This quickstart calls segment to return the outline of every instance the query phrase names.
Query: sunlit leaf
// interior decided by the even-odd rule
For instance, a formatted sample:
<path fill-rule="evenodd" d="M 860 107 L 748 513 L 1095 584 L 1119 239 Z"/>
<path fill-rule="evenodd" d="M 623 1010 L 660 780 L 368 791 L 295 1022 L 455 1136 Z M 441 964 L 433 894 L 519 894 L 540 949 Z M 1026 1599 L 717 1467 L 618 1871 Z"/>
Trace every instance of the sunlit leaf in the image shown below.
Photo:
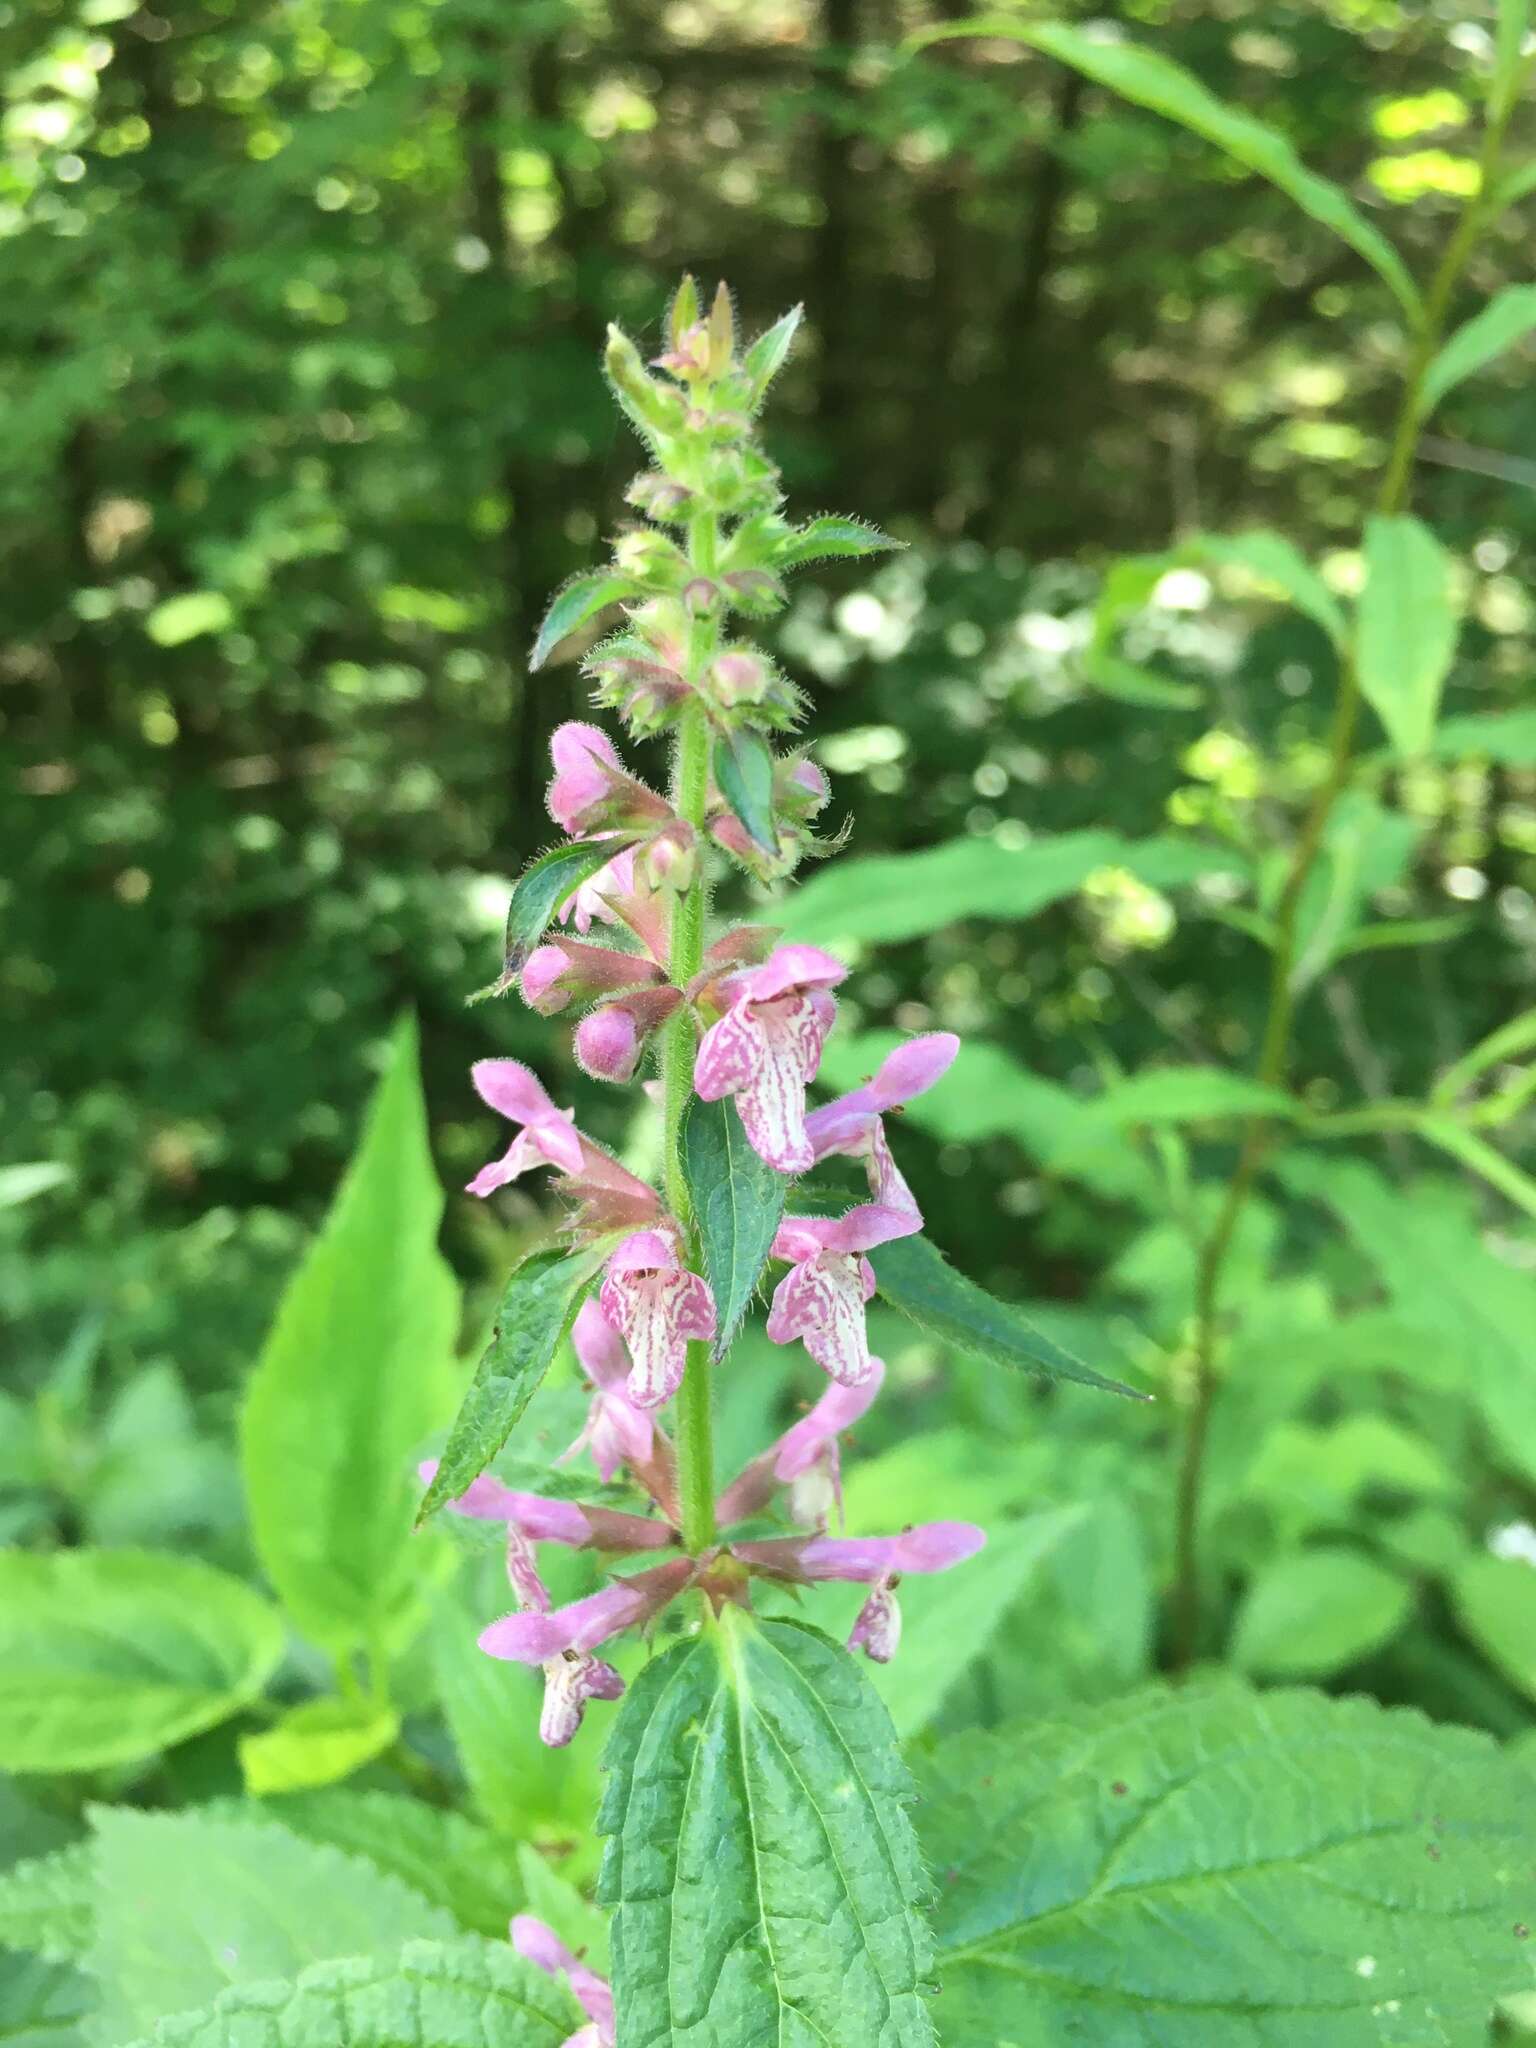
<path fill-rule="evenodd" d="M 1361 692 L 1380 718 L 1398 755 L 1412 759 L 1427 751 L 1433 738 L 1441 691 L 1455 653 L 1458 623 L 1453 600 L 1449 557 L 1429 529 L 1411 516 L 1375 516 L 1367 522 L 1365 541 L 1366 582 L 1359 601 L 1357 655 Z"/>
<path fill-rule="evenodd" d="M 1433 410 L 1451 389 L 1487 365 L 1536 329 L 1536 285 L 1508 286 L 1494 296 L 1482 310 L 1453 333 L 1431 362 L 1421 388 L 1422 410 Z"/>

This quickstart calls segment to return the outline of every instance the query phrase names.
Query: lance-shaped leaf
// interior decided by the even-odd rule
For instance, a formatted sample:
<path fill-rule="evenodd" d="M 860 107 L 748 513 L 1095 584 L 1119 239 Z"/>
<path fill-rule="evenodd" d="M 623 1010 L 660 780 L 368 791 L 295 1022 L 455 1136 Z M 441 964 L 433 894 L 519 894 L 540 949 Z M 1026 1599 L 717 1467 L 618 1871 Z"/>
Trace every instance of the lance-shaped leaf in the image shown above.
<path fill-rule="evenodd" d="M 161 1553 L 75 1550 L 43 1554 L 0 1552 L 0 1770 L 64 1773 L 132 1763 L 229 1718 L 256 1697 L 282 1654 L 283 1630 L 277 1611 L 238 1579 L 192 1559 Z"/>
<path fill-rule="evenodd" d="M 598 1826 L 609 1836 L 599 1893 L 615 1909 L 611 1935 L 620 2042 L 686 2048 L 740 2048 L 765 2042 L 805 2048 L 932 2048 L 927 2004 L 929 1942 L 919 1910 L 928 1890 L 905 1808 L 909 1782 L 885 1711 L 849 1655 L 812 1628 L 784 1620 L 759 1623 L 728 1607 L 717 1627 L 653 1660 L 633 1683 L 606 1753 L 609 1781 Z"/>
<path fill-rule="evenodd" d="M 760 406 L 772 381 L 787 359 L 803 316 L 803 306 L 796 305 L 753 342 L 744 353 L 742 367 L 747 382 L 752 409 L 756 411 Z"/>
<path fill-rule="evenodd" d="M 1423 755 L 1431 744 L 1442 688 L 1455 653 L 1458 625 L 1452 597 L 1449 557 L 1429 529 L 1411 516 L 1375 516 L 1367 522 L 1365 540 L 1366 583 L 1359 599 L 1357 659 L 1361 691 L 1381 719 L 1396 752 L 1407 759 Z"/>
<path fill-rule="evenodd" d="M 1092 2041 L 1099 2048 L 1398 2048 L 1483 2042 L 1493 1999 L 1532 1982 L 1531 1779 L 1487 1737 L 1363 1700 L 1247 1689 L 1223 1682 L 1143 1692 L 1055 1723 L 962 1737 L 920 1770 L 922 1835 L 937 1882 L 937 2019 L 946 2048 L 995 2048 L 1004 2040 L 1051 2048 Z"/>
<path fill-rule="evenodd" d="M 202 2010 L 161 2020 L 134 2048 L 448 2048 L 559 2048 L 581 2022 L 577 2007 L 558 1986 L 503 1944 L 466 1935 L 451 1941 L 411 1941 L 387 1961 L 357 1957 L 315 1964 L 293 1980 L 233 1986 Z"/>
<path fill-rule="evenodd" d="M 543 1378 L 602 1262 L 603 1248 L 570 1253 L 554 1248 L 531 1253 L 513 1272 L 496 1313 L 491 1340 L 481 1358 L 453 1425 L 437 1469 L 417 1512 L 417 1527 L 446 1502 L 459 1497 L 500 1452 Z"/>
<path fill-rule="evenodd" d="M 583 572 L 572 578 L 558 591 L 548 607 L 529 656 L 529 668 L 534 671 L 540 669 L 558 644 L 606 606 L 639 595 L 635 583 L 605 570 Z"/>
<path fill-rule="evenodd" d="M 1263 529 L 1233 536 L 1199 535 L 1179 547 L 1179 557 L 1217 566 L 1232 566 L 1281 591 L 1294 607 L 1315 622 L 1338 647 L 1344 645 L 1349 625 L 1342 605 L 1298 548 L 1283 535 Z"/>
<path fill-rule="evenodd" d="M 616 845 L 605 841 L 578 841 L 556 846 L 537 858 L 520 876 L 509 904 L 505 932 L 503 969 L 496 982 L 480 990 L 469 999 L 471 1003 L 504 993 L 509 989 L 554 917 L 581 885 L 614 857 Z"/>
<path fill-rule="evenodd" d="M 822 514 L 794 530 L 775 549 L 772 566 L 782 570 L 824 559 L 857 558 L 901 548 L 902 544 L 885 535 L 871 525 L 852 517 Z"/>
<path fill-rule="evenodd" d="M 1212 95 L 1197 78 L 1162 53 L 1122 41 L 1102 39 L 1080 28 L 1053 22 L 1036 23 L 1010 16 L 988 15 L 926 31 L 915 40 L 920 44 L 957 36 L 1010 38 L 1032 46 L 1132 102 L 1160 114 L 1197 133 L 1286 193 L 1300 208 L 1354 249 L 1388 285 L 1411 321 L 1417 323 L 1423 307 L 1413 280 L 1393 245 L 1356 209 L 1340 187 L 1307 169 L 1285 136 Z"/>
<path fill-rule="evenodd" d="M 770 854 L 775 854 L 778 843 L 773 811 L 774 755 L 764 739 L 757 732 L 742 728 L 724 735 L 715 743 L 714 776 L 723 797 L 752 840 Z"/>
<path fill-rule="evenodd" d="M 1082 1384 L 1138 1399 L 1148 1398 L 1122 1384 L 1098 1374 L 1029 1323 L 1016 1309 L 996 1298 L 952 1268 L 935 1245 L 923 1235 L 913 1235 L 879 1246 L 868 1255 L 881 1297 L 929 1333 L 960 1350 L 1007 1366 Z"/>
<path fill-rule="evenodd" d="M 764 1162 L 749 1144 L 732 1100 L 709 1102 L 692 1098 L 683 1127 L 683 1167 L 717 1316 L 716 1357 L 724 1356 L 759 1282 L 785 1203 L 787 1180 Z"/>
<path fill-rule="evenodd" d="M 1420 393 L 1422 413 L 1430 412 L 1452 388 L 1477 372 L 1536 328 L 1536 285 L 1510 286 L 1497 293 L 1482 310 L 1456 330 L 1436 355 L 1426 373 Z"/>

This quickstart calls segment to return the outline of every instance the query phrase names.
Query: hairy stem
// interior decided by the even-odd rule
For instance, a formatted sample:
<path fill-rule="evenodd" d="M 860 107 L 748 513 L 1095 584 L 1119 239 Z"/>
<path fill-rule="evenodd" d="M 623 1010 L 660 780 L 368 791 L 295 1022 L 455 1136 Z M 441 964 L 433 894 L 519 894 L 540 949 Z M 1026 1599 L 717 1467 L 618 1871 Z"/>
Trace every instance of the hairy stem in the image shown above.
<path fill-rule="evenodd" d="M 710 729 L 697 699 L 684 713 L 674 753 L 672 797 L 677 814 L 693 827 L 698 837 L 696 871 L 690 888 L 675 898 L 669 933 L 669 978 L 681 988 L 698 972 L 702 961 L 708 896 L 704 833 L 710 762 Z M 686 1370 L 676 1403 L 682 1533 L 686 1549 L 697 1556 L 716 1536 L 710 1346 L 696 1340 L 688 1344 Z M 693 1087 L 696 1029 L 692 1008 L 684 1005 L 668 1024 L 662 1051 L 664 1098 L 664 1178 L 668 1204 L 689 1242 L 689 1264 L 698 1271 L 698 1249 L 682 1157 L 682 1127 Z M 713 569 L 718 533 L 712 514 L 693 521 L 689 542 L 693 568 L 706 575 Z M 713 654 L 716 626 L 707 613 L 695 622 L 689 664 L 691 681 Z"/>
<path fill-rule="evenodd" d="M 1220 1383 L 1218 1360 L 1223 1279 L 1236 1232 L 1271 1141 L 1271 1123 L 1260 1114 L 1246 1122 L 1235 1166 L 1210 1233 L 1199 1253 L 1196 1272 L 1193 1387 L 1176 1484 L 1172 1662 L 1175 1669 L 1186 1669 L 1198 1651 L 1201 1613 L 1199 1518 L 1212 1411 Z M 1255 1077 L 1270 1089 L 1283 1086 L 1288 1072 L 1296 995 L 1297 935 L 1301 903 L 1320 854 L 1336 802 L 1348 784 L 1362 699 L 1354 648 L 1345 653 L 1329 735 L 1327 771 L 1312 800 L 1293 850 L 1277 909 L 1267 1008 Z M 1460 216 L 1431 281 L 1407 366 L 1389 454 L 1373 509 L 1387 517 L 1403 513 L 1409 500 L 1414 459 L 1426 414 L 1425 376 L 1440 346 L 1453 296 L 1487 216 L 1509 113 L 1507 106 L 1489 121 L 1481 150 L 1479 187 Z"/>

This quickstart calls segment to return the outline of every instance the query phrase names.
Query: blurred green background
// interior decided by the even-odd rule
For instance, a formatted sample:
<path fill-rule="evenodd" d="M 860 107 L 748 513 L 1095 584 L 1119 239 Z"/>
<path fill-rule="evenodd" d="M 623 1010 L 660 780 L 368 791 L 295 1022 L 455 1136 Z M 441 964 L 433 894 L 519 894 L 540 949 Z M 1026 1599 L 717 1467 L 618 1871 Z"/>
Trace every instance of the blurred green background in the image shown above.
<path fill-rule="evenodd" d="M 4 1119 L 0 1283 L 12 1447 L 0 1509 L 19 1540 L 205 1530 L 215 1553 L 243 1557 L 227 1427 L 282 1283 L 332 1193 L 397 1014 L 418 1012 L 437 1162 L 451 1185 L 478 1166 L 490 1140 L 465 1068 L 489 1050 L 527 1056 L 597 1134 L 629 1143 L 630 1101 L 577 1075 L 563 1033 L 510 1002 L 462 1007 L 494 971 L 510 878 L 552 832 L 541 806 L 548 731 L 585 704 L 571 657 L 530 679 L 522 657 L 550 588 L 598 554 L 637 458 L 597 375 L 609 317 L 650 341 L 679 272 L 730 279 L 749 331 L 804 299 L 809 322 L 768 421 L 794 513 L 850 509 L 911 543 L 900 558 L 801 578 L 776 647 L 814 701 L 809 732 L 852 833 L 817 935 L 858 943 L 836 1083 L 868 1071 L 869 1032 L 955 1027 L 970 1047 L 947 1088 L 908 1116 L 902 1155 L 944 1248 L 1103 1368 L 1165 1395 L 1155 1412 L 1062 1396 L 1001 1497 L 1109 1499 L 1113 1652 L 1095 1684 L 1123 1683 L 1149 1661 L 1190 1295 L 1176 1201 L 1206 1202 L 1233 1158 L 1231 1124 L 1078 1143 L 1081 1102 L 1147 1063 L 1252 1065 L 1267 973 L 1250 886 L 1316 780 L 1335 662 L 1319 629 L 1224 577 L 1176 566 L 1119 608 L 1135 670 L 1090 672 L 1084 654 L 1118 564 L 1195 531 L 1281 526 L 1348 591 L 1361 510 L 1381 463 L 1404 348 L 1382 285 L 1272 189 L 1195 140 L 1014 46 L 966 44 L 914 59 L 902 38 L 962 11 L 895 0 L 528 0 L 14 1 L 2 6 L 1 325 Z M 1218 1586 L 1233 1589 L 1312 1538 L 1363 1541 L 1413 1593 L 1318 1663 L 1503 1732 L 1523 1724 L 1536 1674 L 1468 1643 L 1446 1617 L 1446 1575 L 1536 1504 L 1530 1218 L 1438 1157 L 1395 1138 L 1259 1202 L 1242 1260 L 1254 1405 L 1234 1413 Z M 1528 1002 L 1536 954 L 1536 747 L 1515 720 L 1504 740 L 1377 775 L 1337 847 L 1338 944 L 1302 1011 L 1296 1082 L 1313 1108 L 1409 1094 Z M 1290 137 L 1427 268 L 1475 174 L 1470 139 L 1488 26 L 1444 6 L 1144 1 L 1117 18 Z M 1425 447 L 1416 502 L 1457 555 L 1468 617 L 1446 704 L 1452 723 L 1530 703 L 1536 411 L 1528 347 L 1458 391 Z M 962 1507 L 975 1435 L 1029 1430 L 1035 1401 L 884 1331 L 906 1393 L 885 1433 L 928 1419 Z M 544 1212 L 537 1186 L 487 1211 L 450 1197 L 445 1244 L 478 1313 Z M 994 858 L 1086 831 L 1062 886 L 993 899 Z M 1531 202 L 1491 229 L 1473 266 L 1468 302 L 1530 274 Z M 934 905 L 909 911 L 905 870 L 863 870 L 860 858 L 970 846 Z M 1445 1283 L 1401 1247 L 1432 1216 Z"/>

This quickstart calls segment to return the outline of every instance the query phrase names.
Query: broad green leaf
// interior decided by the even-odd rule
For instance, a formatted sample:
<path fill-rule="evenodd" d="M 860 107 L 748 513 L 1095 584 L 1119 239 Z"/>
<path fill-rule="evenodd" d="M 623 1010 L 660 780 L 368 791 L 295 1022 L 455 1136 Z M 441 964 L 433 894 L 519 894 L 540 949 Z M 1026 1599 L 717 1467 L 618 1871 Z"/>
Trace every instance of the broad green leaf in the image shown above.
<path fill-rule="evenodd" d="M 797 305 L 784 315 L 749 346 L 743 355 L 742 366 L 747 382 L 751 406 L 754 411 L 760 406 L 772 381 L 787 359 L 803 316 L 803 308 Z"/>
<path fill-rule="evenodd" d="M 992 1296 L 951 1267 L 936 1246 L 923 1235 L 914 1235 L 881 1245 L 869 1255 L 881 1297 L 924 1329 L 959 1350 L 1011 1367 L 1140 1399 L 1134 1390 L 1093 1371 L 1031 1325 L 1016 1309 Z"/>
<path fill-rule="evenodd" d="M 239 1760 L 248 1792 L 257 1797 L 330 1785 L 344 1778 L 385 1751 L 399 1734 L 399 1719 L 393 1711 L 360 1700 L 324 1698 L 307 1701 L 285 1712 L 269 1730 L 239 1738 Z"/>
<path fill-rule="evenodd" d="M 96 1927 L 90 1965 L 104 1993 L 103 2038 L 121 2040 L 148 2030 L 163 2016 L 209 2004 L 232 1981 L 251 1984 L 293 1976 L 310 1963 L 337 1956 L 392 1957 L 407 1939 L 452 1936 L 458 1931 L 450 1915 L 395 1878 L 328 1845 L 302 1839 L 271 1820 L 191 1813 L 168 1813 L 104 1807 L 93 1810 L 97 1854 Z"/>
<path fill-rule="evenodd" d="M 1536 328 L 1536 285 L 1507 286 L 1450 336 L 1428 367 L 1421 390 L 1421 412 L 1432 411 L 1452 388 L 1476 373 Z"/>
<path fill-rule="evenodd" d="M 510 1277 L 495 1316 L 491 1340 L 483 1354 L 454 1421 L 436 1473 L 416 1512 L 418 1526 L 448 1501 L 457 1498 L 500 1452 L 548 1369 L 600 1265 L 602 1252 L 544 1249 L 523 1260 Z"/>
<path fill-rule="evenodd" d="M 1118 1126 L 1259 1117 L 1292 1119 L 1301 1114 L 1300 1105 L 1284 1091 L 1266 1086 L 1246 1076 L 1216 1067 L 1170 1067 L 1147 1070 L 1112 1084 L 1093 1100 L 1094 1113 Z"/>
<path fill-rule="evenodd" d="M 534 860 L 517 881 L 508 908 L 505 931 L 503 971 L 496 982 L 475 993 L 471 1003 L 506 992 L 558 912 L 577 890 L 613 858 L 615 848 L 611 842 L 578 841 L 555 846 Z"/>
<path fill-rule="evenodd" d="M 21 1772 L 70 1772 L 134 1762 L 233 1716 L 259 1693 L 282 1653 L 283 1633 L 277 1612 L 240 1581 L 201 1562 L 161 1553 L 74 1551 L 47 1553 L 0 1552 L 0 1768 Z"/>
<path fill-rule="evenodd" d="M 711 1104 L 696 1097 L 690 1101 L 682 1133 L 683 1166 L 709 1284 L 717 1310 L 716 1358 L 723 1357 L 760 1281 L 785 1204 L 787 1181 L 761 1159 L 748 1143 L 735 1106 L 728 1098 Z"/>
<path fill-rule="evenodd" d="M 1347 640 L 1348 622 L 1342 605 L 1299 549 L 1283 535 L 1262 529 L 1232 536 L 1200 535 L 1180 546 L 1179 556 L 1215 565 L 1235 567 L 1282 592 L 1296 609 L 1314 621 L 1338 647 Z"/>
<path fill-rule="evenodd" d="M 529 655 L 530 671 L 538 671 L 560 643 L 589 619 L 607 606 L 636 596 L 638 592 L 633 580 L 603 570 L 580 573 L 572 578 L 558 591 L 548 607 Z"/>
<path fill-rule="evenodd" d="M 294 1982 L 240 1984 L 222 1992 L 202 2011 L 163 2019 L 132 2048 L 559 2048 L 582 2022 L 579 2010 L 562 1990 L 503 1943 L 463 1936 L 451 1941 L 410 1940 L 395 1956 L 328 1960 L 303 1970 Z"/>
<path fill-rule="evenodd" d="M 0 2048 L 80 2048 L 85 2038 L 83 2028 L 96 2004 L 94 1990 L 86 1976 L 69 1965 L 33 1956 L 0 1953 Z"/>
<path fill-rule="evenodd" d="M 896 549 L 902 545 L 861 520 L 848 516 L 821 515 L 792 531 L 776 548 L 772 558 L 774 568 L 782 570 L 824 559 L 858 558 Z"/>
<path fill-rule="evenodd" d="M 412 1022 L 407 1018 L 395 1032 L 389 1069 L 373 1093 L 359 1146 L 319 1236 L 288 1286 L 249 1388 L 241 1420 L 242 1460 L 256 1548 L 266 1572 L 301 1629 L 322 1644 L 347 1645 L 376 1641 L 408 1604 L 421 1575 L 422 1555 L 412 1544 L 413 1454 L 451 1407 L 458 1311 L 457 1286 L 436 1245 L 444 1195 L 431 1158 Z"/>
<path fill-rule="evenodd" d="M 90 1949 L 94 1925 L 94 1844 L 88 1841 L 73 1842 L 46 1855 L 21 1862 L 0 1876 L 0 1949 L 20 1950 L 56 1961 L 79 1961 Z"/>
<path fill-rule="evenodd" d="M 1458 1625 L 1514 1686 L 1536 1700 L 1536 1571 L 1522 1559 L 1498 1557 L 1485 1553 L 1469 1558 L 1457 1573 L 1450 1590 Z"/>
<path fill-rule="evenodd" d="M 1381 720 L 1398 755 L 1412 759 L 1426 753 L 1432 742 L 1441 692 L 1455 652 L 1459 624 L 1453 602 L 1449 557 L 1429 529 L 1411 516 L 1374 516 L 1367 522 L 1364 547 L 1366 580 L 1358 605 L 1357 661 L 1361 691 Z"/>
<path fill-rule="evenodd" d="M 1385 1645 L 1406 1621 L 1413 1605 L 1412 1591 L 1402 1578 L 1363 1554 L 1350 1549 L 1317 1547 L 1279 1558 L 1259 1573 L 1247 1589 L 1236 1618 L 1232 1655 L 1238 1668 L 1271 1678 L 1327 1677 Z"/>
<path fill-rule="evenodd" d="M 667 2042 L 674 2048 L 746 2048 L 746 2044 L 860 2044 L 860 2048 L 932 2048 L 927 1996 L 929 1945 L 919 1908 L 928 1888 L 904 1806 L 908 1783 L 887 1716 L 847 1653 L 801 1623 L 752 1620 L 728 1607 L 718 1627 L 653 1659 L 630 1689 L 606 1752 L 609 1784 L 598 1826 L 608 1836 L 600 1895 L 614 1910 L 611 1932 L 615 1990 L 624 2043 Z"/>
<path fill-rule="evenodd" d="M 1403 261 L 1391 244 L 1353 205 L 1341 188 L 1307 169 L 1285 136 L 1212 95 L 1197 78 L 1160 52 L 1060 23 L 1036 23 L 1010 16 L 989 14 L 924 32 L 917 40 L 921 44 L 959 35 L 1009 38 L 1021 41 L 1075 69 L 1129 101 L 1160 114 L 1197 133 L 1279 188 L 1304 211 L 1355 250 L 1390 288 L 1412 325 L 1423 313 L 1419 294 Z"/>
<path fill-rule="evenodd" d="M 385 1872 L 448 1913 L 465 1929 L 504 1940 L 510 1916 L 523 1908 L 525 1891 L 513 1849 L 486 1829 L 454 1810 L 386 1791 L 329 1788 L 274 1797 L 261 1810 L 304 1839 L 334 1847 Z"/>
<path fill-rule="evenodd" d="M 1439 757 L 1451 759 L 1483 758 L 1506 766 L 1536 766 L 1536 707 L 1525 709 L 1470 715 L 1444 720 L 1435 731 L 1434 750 Z"/>
<path fill-rule="evenodd" d="M 774 759 L 771 749 L 758 733 L 743 728 L 720 736 L 714 748 L 714 775 L 720 793 L 749 836 L 758 845 L 771 854 L 777 851 L 778 837 L 774 822 L 773 799 Z"/>
<path fill-rule="evenodd" d="M 234 611 L 229 599 L 222 593 L 214 591 L 185 592 L 164 600 L 149 612 L 145 620 L 145 632 L 157 646 L 170 649 L 207 634 L 222 632 L 233 623 Z"/>
<path fill-rule="evenodd" d="M 919 1770 L 923 1842 L 937 1881 L 937 2022 L 946 2048 L 1076 2048 L 1424 2048 L 1481 2043 L 1494 1995 L 1530 1981 L 1530 1780 L 1485 1737 L 1361 1699 L 1333 1700 L 1311 1692 L 1253 1694 L 1226 1682 L 1151 1690 L 1052 1722 L 959 1737 Z"/>

